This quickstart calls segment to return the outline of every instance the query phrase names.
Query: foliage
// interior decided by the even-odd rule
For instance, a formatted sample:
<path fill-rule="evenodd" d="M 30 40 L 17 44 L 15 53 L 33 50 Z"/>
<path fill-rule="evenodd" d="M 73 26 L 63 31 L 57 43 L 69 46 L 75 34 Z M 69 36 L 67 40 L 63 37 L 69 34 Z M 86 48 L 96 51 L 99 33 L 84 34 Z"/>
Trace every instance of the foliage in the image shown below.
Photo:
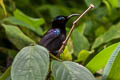
<path fill-rule="evenodd" d="M 38 45 L 34 46 L 31 46 L 23 48 L 18 54 L 17 54 L 12 66 L 11 71 L 11 79 L 14 80 L 22 80 L 20 79 L 25 80 L 31 80 L 29 79 L 34 80 L 45 80 L 46 77 L 48 72 L 49 66 L 49 54 L 47 50 L 40 46 L 36 46 Z"/>
<path fill-rule="evenodd" d="M 118 75 L 120 74 L 119 68 L 120 58 L 120 42 L 119 44 L 120 38 L 120 14 L 119 16 L 120 10 L 120 0 L 48 0 L 14 0 L 16 1 L 10 0 L 0 0 L 0 80 L 49 80 L 47 79 L 54 80 L 60 80 L 94 80 L 99 78 L 105 80 L 119 80 L 120 78 Z M 54 17 L 58 15 L 63 15 L 67 16 L 73 13 L 77 13 L 81 14 L 91 3 L 95 5 L 95 8 L 86 14 L 80 21 L 73 32 L 69 41 L 64 51 L 60 56 L 60 58 L 56 58 L 55 56 L 51 58 L 49 52 L 44 48 L 39 45 L 37 45 L 44 34 L 51 26 L 51 22 Z M 72 26 L 72 22 L 77 18 L 72 18 L 74 19 L 69 20 L 66 26 L 67 34 Z M 99 74 L 101 76 L 96 76 L 95 74 Z"/>
<path fill-rule="evenodd" d="M 99 70 L 103 68 L 104 68 L 104 67 L 112 53 L 115 48 L 117 47 L 118 43 L 114 44 L 106 48 L 96 55 L 86 66 L 86 67 L 92 71 L 94 73 Z"/>
<path fill-rule="evenodd" d="M 94 80 L 94 76 L 84 67 L 76 63 L 69 61 L 57 62 L 59 61 L 53 61 L 51 65 L 52 70 L 53 74 L 52 74 L 55 80 L 75 80 L 73 79 L 77 80 L 81 79 L 80 80 L 86 79 L 84 80 Z"/>
<path fill-rule="evenodd" d="M 120 51 L 120 43 L 113 52 L 106 65 L 104 71 L 103 76 L 103 80 L 118 80 L 120 77 L 114 74 L 120 74 L 119 71 L 118 66 L 119 68 L 119 57 L 120 53 L 119 55 Z M 117 69 L 117 70 L 116 71 L 116 69 Z"/>

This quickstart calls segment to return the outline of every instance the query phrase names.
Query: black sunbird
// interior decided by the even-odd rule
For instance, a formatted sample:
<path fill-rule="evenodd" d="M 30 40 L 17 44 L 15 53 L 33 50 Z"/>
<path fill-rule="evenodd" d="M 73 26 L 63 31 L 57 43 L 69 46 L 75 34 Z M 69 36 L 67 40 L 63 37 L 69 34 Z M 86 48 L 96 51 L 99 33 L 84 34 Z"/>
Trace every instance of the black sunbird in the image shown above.
<path fill-rule="evenodd" d="M 72 14 L 68 16 L 58 16 L 53 19 L 51 29 L 48 30 L 40 41 L 39 45 L 40 44 L 42 46 L 46 47 L 50 52 L 51 53 L 55 55 L 57 55 L 57 53 L 60 48 L 61 47 L 63 42 L 66 38 L 66 31 L 65 26 L 67 22 L 70 18 L 74 16 L 78 16 L 80 14 Z"/>

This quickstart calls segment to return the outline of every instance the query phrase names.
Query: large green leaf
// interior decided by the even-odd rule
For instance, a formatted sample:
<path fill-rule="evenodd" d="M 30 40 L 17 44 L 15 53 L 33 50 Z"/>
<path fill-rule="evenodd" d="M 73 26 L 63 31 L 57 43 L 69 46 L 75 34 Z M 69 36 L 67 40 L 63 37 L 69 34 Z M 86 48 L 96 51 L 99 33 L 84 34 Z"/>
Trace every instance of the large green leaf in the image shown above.
<path fill-rule="evenodd" d="M 24 14 L 19 10 L 15 10 L 17 11 L 14 11 L 14 16 L 18 19 L 28 24 L 33 27 L 37 28 L 41 26 L 40 25 L 44 24 L 45 23 L 43 18 L 40 18 L 36 19 L 38 18 L 33 18 L 28 16 Z"/>
<path fill-rule="evenodd" d="M 117 75 L 120 75 L 120 44 L 119 44 L 114 51 L 108 61 L 106 66 L 104 70 L 103 76 L 103 80 L 120 80 L 120 76 Z"/>
<path fill-rule="evenodd" d="M 51 65 L 52 70 L 52 74 L 54 78 L 54 80 L 95 80 L 94 77 L 89 70 L 84 67 L 83 66 L 73 62 L 69 61 L 60 62 L 58 61 L 53 61 Z"/>
<path fill-rule="evenodd" d="M 114 50 L 118 44 L 119 43 L 116 43 L 104 49 L 93 58 L 86 66 L 90 71 L 94 73 L 99 70 L 103 68 L 104 68 L 104 67 L 106 64 L 109 58 Z"/>
<path fill-rule="evenodd" d="M 102 1 L 103 0 L 85 0 L 85 3 L 89 6 L 91 5 L 89 4 L 94 4 L 95 8 L 98 8 L 100 5 Z"/>
<path fill-rule="evenodd" d="M 33 43 L 35 42 L 28 37 L 16 26 L 3 24 L 1 25 L 4 27 L 6 34 L 7 35 L 9 40 L 19 49 L 23 48 L 24 47 Z"/>
<path fill-rule="evenodd" d="M 17 11 L 14 11 L 14 17 L 9 17 L 4 19 L 3 21 L 5 21 L 13 24 L 22 26 L 27 28 L 33 31 L 39 35 L 42 35 L 43 32 L 40 26 L 44 24 L 45 22 L 43 18 L 33 18 L 28 16 L 24 14 L 19 10 L 15 10 Z"/>
<path fill-rule="evenodd" d="M 89 45 L 90 46 L 88 41 L 87 38 L 86 38 L 76 29 L 75 29 L 72 34 L 71 38 L 72 38 L 74 50 L 74 54 L 77 56 L 79 52 L 83 49 L 89 49 Z"/>
<path fill-rule="evenodd" d="M 49 64 L 49 55 L 48 51 L 44 48 L 38 45 L 34 45 L 36 46 L 29 46 L 24 48 L 18 53 L 13 62 L 11 70 L 11 76 L 12 80 L 45 80 L 48 72 Z"/>
<path fill-rule="evenodd" d="M 120 9 L 120 0 L 108 0 L 109 2 L 112 6 L 113 7 L 118 8 L 119 7 Z"/>
<path fill-rule="evenodd" d="M 113 25 L 108 31 L 96 39 L 92 47 L 92 48 L 96 48 L 103 44 L 107 43 L 115 39 L 116 39 L 120 38 L 120 34 L 119 36 L 120 32 L 120 23 L 116 24 L 118 25 Z"/>
<path fill-rule="evenodd" d="M 25 28 L 29 29 L 34 32 L 38 34 L 38 35 L 42 35 L 43 33 L 42 29 L 40 27 L 36 28 L 32 26 L 29 24 L 28 24 L 25 22 L 16 18 L 17 17 L 10 17 L 6 18 L 2 21 L 6 22 L 16 25 L 20 25 L 22 27 L 27 27 Z"/>

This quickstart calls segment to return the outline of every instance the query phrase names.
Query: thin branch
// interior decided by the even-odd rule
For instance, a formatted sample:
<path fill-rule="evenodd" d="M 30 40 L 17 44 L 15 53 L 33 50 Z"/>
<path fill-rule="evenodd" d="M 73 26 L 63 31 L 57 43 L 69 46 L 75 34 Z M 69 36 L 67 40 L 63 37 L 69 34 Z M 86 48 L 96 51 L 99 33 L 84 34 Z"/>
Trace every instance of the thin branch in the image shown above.
<path fill-rule="evenodd" d="M 79 20 L 91 9 L 95 7 L 93 6 L 95 5 L 91 4 L 88 9 L 83 12 L 73 23 L 72 27 L 69 33 L 68 32 L 68 36 L 67 36 L 65 41 L 63 43 L 60 49 L 59 48 L 59 53 L 57 55 L 58 57 L 66 45 L 74 29 Z"/>
<path fill-rule="evenodd" d="M 50 57 L 53 59 L 57 60 L 61 62 L 62 60 L 58 58 L 52 54 L 50 52 Z"/>

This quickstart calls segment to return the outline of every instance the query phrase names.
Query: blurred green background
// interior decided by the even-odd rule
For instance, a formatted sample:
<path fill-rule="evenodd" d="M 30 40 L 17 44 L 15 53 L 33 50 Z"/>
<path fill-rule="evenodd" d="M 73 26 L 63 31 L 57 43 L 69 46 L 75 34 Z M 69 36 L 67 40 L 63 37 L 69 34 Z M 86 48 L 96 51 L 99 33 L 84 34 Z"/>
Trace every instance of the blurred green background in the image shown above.
<path fill-rule="evenodd" d="M 80 20 L 78 25 L 77 25 L 75 30 L 74 30 L 66 48 L 65 49 L 64 54 L 61 54 L 61 59 L 66 60 L 71 60 L 79 62 L 83 64 L 84 65 L 88 63 L 94 56 L 104 48 L 112 44 L 120 41 L 120 0 L 4 0 L 4 3 L 2 3 L 2 0 L 0 0 L 0 6 L 1 4 L 0 11 L 0 75 L 11 63 L 11 62 L 18 51 L 24 47 L 30 45 L 34 43 L 39 43 L 40 39 L 46 31 L 50 28 L 52 19 L 56 16 L 60 15 L 64 15 L 67 16 L 74 13 L 78 13 L 81 14 L 82 12 L 88 8 L 91 3 L 95 5 L 95 8 L 90 11 Z M 72 25 L 72 22 L 77 18 L 75 17 L 68 22 L 66 26 L 67 31 L 68 33 Z"/>

